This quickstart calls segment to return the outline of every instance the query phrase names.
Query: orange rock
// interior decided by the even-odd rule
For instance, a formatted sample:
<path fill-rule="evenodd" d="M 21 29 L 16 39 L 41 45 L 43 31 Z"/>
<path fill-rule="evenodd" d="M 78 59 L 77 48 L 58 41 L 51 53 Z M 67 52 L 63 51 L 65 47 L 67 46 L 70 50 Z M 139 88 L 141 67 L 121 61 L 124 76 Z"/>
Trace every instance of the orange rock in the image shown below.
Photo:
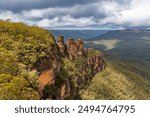
<path fill-rule="evenodd" d="M 69 79 L 68 79 L 64 80 L 64 81 L 61 86 L 60 89 L 60 99 L 64 99 L 70 95 L 70 83 Z"/>
<path fill-rule="evenodd" d="M 39 90 L 41 97 L 43 96 L 43 91 L 46 85 L 51 85 L 55 83 L 55 74 L 53 69 L 51 69 L 46 71 L 45 71 L 40 74 L 42 75 L 40 75 L 38 80 Z"/>

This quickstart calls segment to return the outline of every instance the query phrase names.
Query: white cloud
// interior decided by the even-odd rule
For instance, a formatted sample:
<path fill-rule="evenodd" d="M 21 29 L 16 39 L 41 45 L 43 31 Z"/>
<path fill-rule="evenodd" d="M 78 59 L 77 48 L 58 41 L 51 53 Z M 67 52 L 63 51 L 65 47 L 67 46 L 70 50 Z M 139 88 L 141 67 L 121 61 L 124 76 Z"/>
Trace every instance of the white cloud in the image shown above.
<path fill-rule="evenodd" d="M 13 21 L 19 21 L 21 18 L 19 14 L 15 14 L 12 12 L 7 10 L 1 11 L 1 8 L 0 11 L 0 19 L 5 19 L 3 20 L 10 19 L 12 20 L 13 18 Z"/>
<path fill-rule="evenodd" d="M 54 28 L 59 27 L 57 28 L 62 27 L 70 26 L 69 27 L 73 26 L 80 27 L 82 27 L 89 26 L 97 23 L 93 21 L 93 17 L 88 18 L 84 17 L 78 18 L 76 19 L 70 16 L 70 15 L 66 15 L 68 16 L 56 17 L 52 19 L 43 19 L 38 22 L 37 25 L 41 27 L 49 27 Z"/>
<path fill-rule="evenodd" d="M 131 4 L 127 7 L 121 5 L 115 4 L 113 5 L 115 6 L 110 6 L 110 8 L 108 8 L 113 10 L 110 10 L 113 15 L 109 16 L 111 17 L 107 17 L 105 18 L 100 20 L 102 21 L 99 21 L 103 24 L 111 23 L 115 25 L 121 25 L 129 27 L 146 27 L 144 26 L 150 27 L 150 12 L 149 14 L 150 9 L 149 4 L 150 6 L 150 0 L 132 0 Z"/>
<path fill-rule="evenodd" d="M 76 5 L 72 6 L 62 7 L 52 7 L 40 9 L 25 10 L 17 13 L 13 13 L 12 11 L 6 10 L 0 10 L 0 19 L 10 19 L 13 21 L 21 21 L 26 23 L 30 25 L 37 25 L 41 27 L 59 28 L 68 27 L 79 27 L 83 28 L 90 27 L 102 27 L 106 26 L 131 27 L 150 27 L 150 12 L 149 14 L 150 9 L 149 4 L 150 4 L 150 0 L 122 0 L 120 3 L 119 0 L 108 0 L 104 1 L 98 0 L 97 3 L 81 4 Z"/>
<path fill-rule="evenodd" d="M 131 4 L 131 8 L 128 9 L 124 11 L 118 12 L 122 15 L 118 17 L 117 22 L 120 24 L 128 24 L 132 27 L 133 26 L 150 26 L 150 12 L 149 14 L 150 9 L 149 4 L 150 6 L 150 0 L 133 0 Z"/>

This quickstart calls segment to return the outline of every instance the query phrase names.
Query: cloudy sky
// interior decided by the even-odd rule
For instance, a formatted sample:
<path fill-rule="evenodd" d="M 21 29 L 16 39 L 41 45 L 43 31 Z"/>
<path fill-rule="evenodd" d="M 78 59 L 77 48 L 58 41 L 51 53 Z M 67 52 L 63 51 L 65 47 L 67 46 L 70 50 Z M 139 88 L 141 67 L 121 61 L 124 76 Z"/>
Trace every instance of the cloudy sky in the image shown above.
<path fill-rule="evenodd" d="M 150 0 L 0 0 L 0 19 L 11 19 L 12 21 L 19 22 L 23 22 L 29 25 L 35 25 L 46 28 L 53 29 L 113 29 L 134 28 L 149 28 L 150 26 Z"/>

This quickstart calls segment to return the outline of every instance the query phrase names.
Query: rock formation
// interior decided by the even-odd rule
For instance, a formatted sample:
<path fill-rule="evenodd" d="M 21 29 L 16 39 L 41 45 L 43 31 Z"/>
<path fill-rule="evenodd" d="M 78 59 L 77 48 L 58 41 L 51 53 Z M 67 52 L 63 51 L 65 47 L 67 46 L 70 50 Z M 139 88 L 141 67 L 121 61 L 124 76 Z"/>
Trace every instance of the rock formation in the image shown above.
<path fill-rule="evenodd" d="M 57 42 L 58 49 L 55 45 L 51 48 L 52 50 L 51 52 L 52 54 L 49 59 L 52 62 L 50 63 L 42 63 L 42 65 L 48 67 L 47 70 L 44 70 L 39 77 L 39 81 L 38 79 L 39 85 L 39 91 L 42 99 L 48 98 L 53 99 L 53 97 L 55 97 L 57 99 L 65 99 L 69 97 L 74 97 L 75 94 L 76 96 L 76 91 L 80 88 L 84 86 L 91 80 L 94 75 L 106 67 L 106 65 L 103 58 L 103 54 L 102 53 L 91 48 L 84 48 L 84 45 L 82 40 L 81 39 L 77 39 L 75 42 L 73 38 L 69 38 L 65 44 L 63 36 L 59 36 Z M 62 63 L 63 65 L 63 61 L 60 58 L 59 52 L 64 58 L 65 58 L 69 59 L 77 68 L 77 73 L 71 76 L 64 76 L 63 78 L 58 75 L 58 74 L 62 75 L 63 74 L 67 74 L 68 71 L 63 71 L 61 74 L 60 72 L 63 68 Z M 51 90 L 49 91 L 46 90 L 47 86 L 51 86 Z M 54 93 L 54 96 L 52 96 L 51 97 L 47 95 L 53 95 Z M 75 65 L 78 64 L 78 66 Z M 44 93 L 46 92 L 47 94 Z"/>
<path fill-rule="evenodd" d="M 76 43 L 77 43 L 78 50 L 78 54 L 80 57 L 84 56 L 85 52 L 84 54 L 84 48 L 83 41 L 81 39 L 77 39 Z"/>
<path fill-rule="evenodd" d="M 55 79 L 61 68 L 61 61 L 62 63 L 60 56 L 59 57 L 59 52 L 56 46 L 57 45 L 52 45 L 51 48 L 51 56 L 50 56 L 47 58 L 43 58 L 44 61 L 38 64 L 42 64 L 38 66 L 41 66 L 39 70 L 41 74 L 39 76 L 38 81 L 38 85 L 41 99 L 42 97 L 43 99 L 43 94 L 44 96 L 43 91 L 44 91 L 46 86 L 54 85 L 55 81 Z"/>
<path fill-rule="evenodd" d="M 57 42 L 57 44 L 61 53 L 63 56 L 67 56 L 67 47 L 65 43 L 64 42 L 64 36 L 59 36 Z"/>
<path fill-rule="evenodd" d="M 69 55 L 69 58 L 72 60 L 78 58 L 78 48 L 77 43 L 72 39 L 74 38 L 69 38 L 67 41 L 67 51 Z"/>

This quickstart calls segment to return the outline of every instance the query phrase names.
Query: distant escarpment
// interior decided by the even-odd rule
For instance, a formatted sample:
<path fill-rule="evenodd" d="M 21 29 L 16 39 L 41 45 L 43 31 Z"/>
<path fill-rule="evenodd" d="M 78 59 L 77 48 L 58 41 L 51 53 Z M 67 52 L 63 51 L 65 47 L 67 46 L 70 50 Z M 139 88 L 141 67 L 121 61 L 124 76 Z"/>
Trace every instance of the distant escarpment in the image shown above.
<path fill-rule="evenodd" d="M 78 94 L 80 89 L 84 87 L 93 77 L 97 73 L 104 69 L 105 69 L 106 65 L 104 61 L 103 54 L 99 51 L 89 48 L 85 48 L 82 40 L 77 38 L 76 42 L 73 38 L 69 38 L 65 44 L 63 36 L 58 37 L 57 42 L 54 36 L 46 30 L 34 26 L 30 27 L 22 23 L 14 23 L 10 21 L 4 21 L 0 20 L 0 99 L 80 99 L 80 96 Z"/>

